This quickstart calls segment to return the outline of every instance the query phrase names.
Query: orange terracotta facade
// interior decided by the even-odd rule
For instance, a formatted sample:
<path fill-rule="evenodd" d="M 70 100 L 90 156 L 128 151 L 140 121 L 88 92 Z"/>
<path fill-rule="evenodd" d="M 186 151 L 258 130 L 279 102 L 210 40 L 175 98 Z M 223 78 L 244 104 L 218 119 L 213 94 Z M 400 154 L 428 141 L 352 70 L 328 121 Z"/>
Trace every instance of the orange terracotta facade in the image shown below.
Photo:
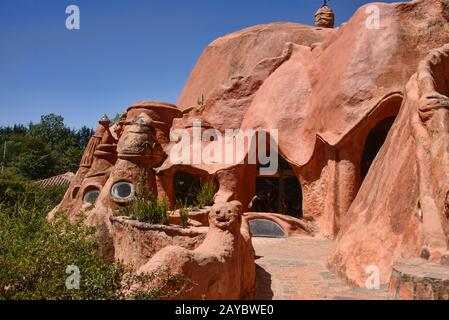
<path fill-rule="evenodd" d="M 152 271 L 158 263 L 166 263 L 195 277 L 195 272 L 205 272 L 213 279 L 218 271 L 232 278 L 232 270 L 217 262 L 201 263 L 206 251 L 216 261 L 227 245 L 241 253 L 221 259 L 238 267 L 239 275 L 250 274 L 248 283 L 235 284 L 240 290 L 234 298 L 246 298 L 252 295 L 254 256 L 247 221 L 263 217 L 264 213 L 252 213 L 249 204 L 257 192 L 258 164 L 182 164 L 173 162 L 169 155 L 179 142 L 170 139 L 170 134 L 179 129 L 192 133 L 195 129 L 195 121 L 201 120 L 202 129 L 216 129 L 220 134 L 230 129 L 278 130 L 277 146 L 280 159 L 288 164 L 288 176 L 298 180 L 301 197 L 301 213 L 295 221 L 276 216 L 278 212 L 266 213 L 265 218 L 276 222 L 289 234 L 297 232 L 336 240 L 334 250 L 329 259 L 329 268 L 354 285 L 364 286 L 366 267 L 373 264 L 381 267 L 382 283 L 389 283 L 394 261 L 400 258 L 419 258 L 424 247 L 429 248 L 430 259 L 437 262 L 448 251 L 449 217 L 448 155 L 449 63 L 449 18 L 446 2 L 438 0 L 418 0 L 406 3 L 376 4 L 382 13 L 379 30 L 367 28 L 367 5 L 360 8 L 348 22 L 337 28 L 289 23 L 276 23 L 252 27 L 217 39 L 206 48 L 192 72 L 176 105 L 158 102 L 141 102 L 129 108 L 118 122 L 110 126 L 109 121 L 102 119 L 87 148 L 78 172 L 62 202 L 53 212 L 65 211 L 71 219 L 84 215 L 87 223 L 97 227 L 102 238 L 110 245 L 107 254 L 114 258 L 132 256 L 123 240 L 125 229 L 111 222 L 116 211 L 131 199 L 114 197 L 113 187 L 118 183 L 127 182 L 136 188 L 140 176 L 145 173 L 147 186 L 160 198 L 166 196 L 173 207 L 177 200 L 175 183 L 177 174 L 184 173 L 204 180 L 212 179 L 218 186 L 214 207 L 190 228 L 206 228 L 196 241 L 180 247 L 178 239 L 164 243 L 165 249 L 149 255 L 139 253 L 137 267 Z M 220 223 L 212 218 L 228 205 L 235 217 L 223 218 L 229 222 L 236 218 L 239 226 L 219 228 Z M 211 294 L 213 289 L 207 279 L 194 294 L 210 293 L 209 298 L 227 298 Z M 189 145 L 194 150 L 203 150 L 216 141 L 211 140 Z M 86 195 L 94 190 L 94 203 L 86 201 Z M 241 158 L 248 161 L 248 153 Z M 186 259 L 193 263 L 188 268 Z"/>

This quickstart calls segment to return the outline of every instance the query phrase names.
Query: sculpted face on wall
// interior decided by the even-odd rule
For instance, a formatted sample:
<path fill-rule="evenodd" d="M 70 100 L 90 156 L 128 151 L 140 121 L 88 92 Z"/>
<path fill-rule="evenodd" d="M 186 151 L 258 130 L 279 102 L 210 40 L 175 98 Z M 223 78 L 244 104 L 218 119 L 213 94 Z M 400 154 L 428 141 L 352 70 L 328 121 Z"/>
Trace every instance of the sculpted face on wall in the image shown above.
<path fill-rule="evenodd" d="M 229 231 L 233 233 L 237 232 L 240 228 L 241 220 L 241 213 L 242 205 L 239 201 L 234 201 L 229 203 L 215 205 L 210 211 L 209 216 L 210 225 L 215 227 L 223 231 Z"/>

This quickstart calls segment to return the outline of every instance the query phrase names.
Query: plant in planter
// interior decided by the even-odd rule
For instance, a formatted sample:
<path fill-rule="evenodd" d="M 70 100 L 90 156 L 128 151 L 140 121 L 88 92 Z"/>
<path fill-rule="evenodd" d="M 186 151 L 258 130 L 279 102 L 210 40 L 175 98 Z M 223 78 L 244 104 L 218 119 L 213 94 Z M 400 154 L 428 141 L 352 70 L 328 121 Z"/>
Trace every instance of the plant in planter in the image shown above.
<path fill-rule="evenodd" d="M 138 221 L 151 224 L 161 224 L 168 225 L 170 224 L 169 213 L 169 205 L 167 197 L 159 199 L 148 189 L 147 180 L 148 175 L 143 172 L 140 176 L 134 200 L 127 205 L 121 208 L 118 213 L 123 216 L 129 217 Z"/>
<path fill-rule="evenodd" d="M 132 201 L 129 205 L 124 207 L 120 209 L 120 215 L 127 216 L 141 222 L 153 224 L 160 224 L 169 225 L 169 208 L 168 199 L 165 197 L 161 199 L 157 199 L 152 193 L 146 195 L 144 194 L 136 194 L 136 199 Z"/>
<path fill-rule="evenodd" d="M 186 228 L 188 227 L 189 215 L 189 207 L 187 206 L 187 202 L 184 202 L 178 199 L 176 207 L 178 208 L 181 220 L 181 226 L 182 228 Z"/>
<path fill-rule="evenodd" d="M 151 224 L 160 224 L 169 225 L 169 202 L 166 197 L 159 199 L 150 191 L 148 189 L 145 183 L 145 179 L 143 176 L 139 182 L 138 188 L 134 200 L 126 206 L 122 207 L 119 211 L 120 215 L 129 217 L 138 221 Z"/>
<path fill-rule="evenodd" d="M 197 191 L 195 204 L 200 208 L 203 208 L 207 206 L 213 205 L 214 201 L 214 198 L 217 191 L 217 189 L 216 185 L 213 180 L 209 180 L 203 183 L 202 183 L 200 187 Z"/>

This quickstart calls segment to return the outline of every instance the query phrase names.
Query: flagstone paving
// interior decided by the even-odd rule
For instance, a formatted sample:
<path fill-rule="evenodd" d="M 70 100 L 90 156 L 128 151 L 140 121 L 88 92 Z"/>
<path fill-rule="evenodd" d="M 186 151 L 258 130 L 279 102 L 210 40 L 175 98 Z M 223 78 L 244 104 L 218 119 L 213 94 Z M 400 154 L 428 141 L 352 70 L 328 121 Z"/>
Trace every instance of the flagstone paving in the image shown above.
<path fill-rule="evenodd" d="M 257 283 L 257 292 L 256 299 L 261 300 L 365 300 L 389 300 L 389 295 L 386 287 L 382 287 L 381 290 L 370 290 L 363 288 L 352 288 L 329 271 L 326 266 L 326 259 L 332 247 L 332 241 L 300 237 L 293 237 L 284 239 L 253 238 L 253 244 L 256 251 Z"/>

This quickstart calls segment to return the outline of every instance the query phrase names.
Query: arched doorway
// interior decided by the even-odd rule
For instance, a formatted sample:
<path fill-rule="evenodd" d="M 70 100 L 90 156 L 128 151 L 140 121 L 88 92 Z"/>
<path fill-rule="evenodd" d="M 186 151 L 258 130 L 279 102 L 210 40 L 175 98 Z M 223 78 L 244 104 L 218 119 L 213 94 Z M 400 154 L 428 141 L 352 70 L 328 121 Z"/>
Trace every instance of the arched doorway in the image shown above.
<path fill-rule="evenodd" d="M 182 172 L 177 172 L 174 177 L 175 201 L 180 201 L 185 204 L 189 206 L 195 205 L 196 195 L 197 190 L 200 188 L 201 182 L 200 178 L 188 173 Z"/>
<path fill-rule="evenodd" d="M 383 145 L 394 122 L 396 118 L 394 117 L 388 117 L 376 125 L 370 132 L 367 138 L 365 143 L 365 147 L 362 155 L 361 170 L 361 177 L 363 181 L 368 173 L 371 166 L 376 157 Z"/>
<path fill-rule="evenodd" d="M 272 213 L 278 213 L 291 216 L 297 218 L 302 218 L 302 191 L 300 183 L 293 170 L 286 160 L 279 156 L 279 168 L 277 174 L 270 176 L 256 176 L 256 194 L 249 208 L 255 212 Z"/>

